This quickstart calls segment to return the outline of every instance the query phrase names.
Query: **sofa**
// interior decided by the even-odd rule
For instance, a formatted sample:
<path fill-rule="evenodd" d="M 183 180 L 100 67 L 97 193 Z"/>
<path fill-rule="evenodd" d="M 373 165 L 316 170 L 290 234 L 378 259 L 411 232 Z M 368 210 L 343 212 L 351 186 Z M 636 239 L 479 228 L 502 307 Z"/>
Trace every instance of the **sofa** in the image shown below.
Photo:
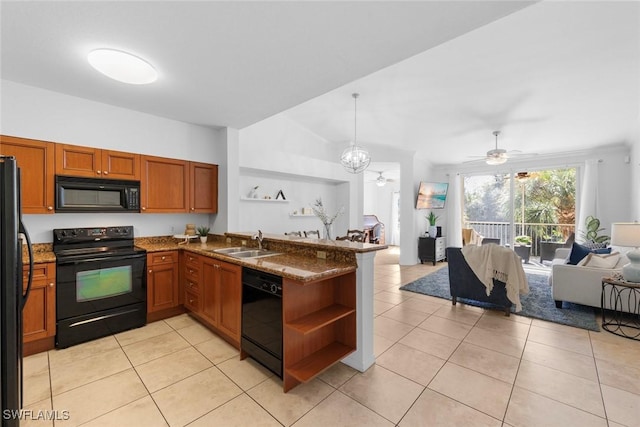
<path fill-rule="evenodd" d="M 625 255 L 621 255 L 620 258 L 613 268 L 597 268 L 586 266 L 565 264 L 571 252 L 571 248 L 558 248 L 552 261 L 552 272 L 549 280 L 552 288 L 552 295 L 557 308 L 562 308 L 563 301 L 601 308 L 602 281 L 603 277 L 610 277 L 617 273 L 621 273 L 623 266 L 629 262 Z M 608 302 L 605 302 L 605 306 L 608 306 Z"/>
<path fill-rule="evenodd" d="M 474 300 L 491 304 L 499 307 L 504 311 L 506 316 L 509 316 L 512 303 L 507 297 L 505 286 L 503 282 L 493 279 L 494 286 L 490 295 L 487 297 L 485 285 L 480 281 L 466 261 L 462 253 L 461 248 L 453 247 L 447 247 L 446 253 L 448 264 L 450 290 L 452 297 L 452 304 L 456 306 L 457 298 L 462 298 Z"/>

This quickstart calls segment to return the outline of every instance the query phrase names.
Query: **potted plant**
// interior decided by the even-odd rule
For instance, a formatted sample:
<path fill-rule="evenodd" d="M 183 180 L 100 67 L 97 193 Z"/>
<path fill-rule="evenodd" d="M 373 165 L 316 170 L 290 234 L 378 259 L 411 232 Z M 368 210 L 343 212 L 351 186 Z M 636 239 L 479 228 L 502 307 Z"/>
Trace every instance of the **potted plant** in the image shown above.
<path fill-rule="evenodd" d="M 207 239 L 210 228 L 206 226 L 199 226 L 197 229 L 200 239 L 201 243 L 206 243 L 207 241 Z"/>
<path fill-rule="evenodd" d="M 607 235 L 598 235 L 599 232 L 604 230 L 604 228 L 600 228 L 601 223 L 599 219 L 592 216 L 588 216 L 585 221 L 586 228 L 582 231 L 581 236 L 585 242 L 590 241 L 596 243 L 608 243 L 611 237 Z"/>
<path fill-rule="evenodd" d="M 429 228 L 428 232 L 430 237 L 435 238 L 437 237 L 437 231 L 436 222 L 439 217 L 434 214 L 433 211 L 430 211 L 429 215 L 425 216 L 429 223 Z"/>
<path fill-rule="evenodd" d="M 521 236 L 516 236 L 514 240 L 515 244 L 514 249 L 517 255 L 523 259 L 525 263 L 529 262 L 531 246 L 532 241 L 530 236 L 526 235 L 519 235 Z"/>

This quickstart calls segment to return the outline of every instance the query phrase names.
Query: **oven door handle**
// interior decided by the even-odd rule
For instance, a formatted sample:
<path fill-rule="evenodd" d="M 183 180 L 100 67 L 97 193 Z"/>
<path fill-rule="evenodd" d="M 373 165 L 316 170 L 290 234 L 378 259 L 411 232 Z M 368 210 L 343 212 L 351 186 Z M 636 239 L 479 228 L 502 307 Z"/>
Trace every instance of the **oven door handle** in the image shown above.
<path fill-rule="evenodd" d="M 146 256 L 145 253 L 133 255 L 113 256 L 89 258 L 85 258 L 73 260 L 57 259 L 57 265 L 74 265 L 83 264 L 88 262 L 105 261 L 111 262 L 116 261 L 135 259 L 144 259 Z"/>

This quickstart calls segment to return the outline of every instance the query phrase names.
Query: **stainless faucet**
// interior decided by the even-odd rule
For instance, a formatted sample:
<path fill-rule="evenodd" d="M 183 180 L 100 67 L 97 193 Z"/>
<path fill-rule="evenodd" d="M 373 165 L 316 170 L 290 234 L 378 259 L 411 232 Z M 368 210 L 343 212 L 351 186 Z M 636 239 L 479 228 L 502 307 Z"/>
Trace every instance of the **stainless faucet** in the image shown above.
<path fill-rule="evenodd" d="M 252 236 L 252 240 L 253 239 L 258 241 L 259 249 L 260 250 L 262 250 L 263 249 L 262 244 L 263 239 L 263 235 L 261 230 L 258 230 L 258 233 Z"/>

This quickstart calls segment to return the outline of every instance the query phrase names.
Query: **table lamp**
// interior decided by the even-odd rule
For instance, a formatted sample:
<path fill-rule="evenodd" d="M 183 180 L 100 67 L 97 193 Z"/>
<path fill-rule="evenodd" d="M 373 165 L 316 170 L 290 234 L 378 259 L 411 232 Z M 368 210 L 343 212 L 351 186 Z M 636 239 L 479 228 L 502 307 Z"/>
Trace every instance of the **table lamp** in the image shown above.
<path fill-rule="evenodd" d="M 630 282 L 640 282 L 640 222 L 635 222 L 631 223 L 612 223 L 611 232 L 612 230 L 611 245 L 615 246 L 630 247 L 636 248 L 631 250 L 626 254 L 630 261 L 630 263 L 624 266 L 622 272 L 624 280 Z"/>

